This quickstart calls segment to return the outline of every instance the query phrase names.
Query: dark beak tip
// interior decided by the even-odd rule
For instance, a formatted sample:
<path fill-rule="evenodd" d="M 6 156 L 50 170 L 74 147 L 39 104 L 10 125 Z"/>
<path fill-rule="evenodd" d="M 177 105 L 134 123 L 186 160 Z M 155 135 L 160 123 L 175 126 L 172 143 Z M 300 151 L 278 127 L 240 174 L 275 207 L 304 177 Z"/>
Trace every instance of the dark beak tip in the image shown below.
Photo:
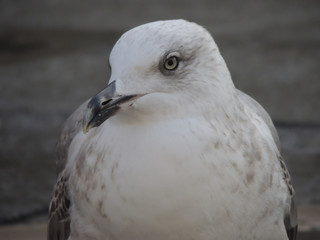
<path fill-rule="evenodd" d="M 91 128 L 100 126 L 104 122 L 109 118 L 116 114 L 121 108 L 121 105 L 125 103 L 135 99 L 142 95 L 117 95 L 115 91 L 115 81 L 110 84 L 102 91 L 95 96 L 88 102 L 86 111 L 85 111 L 82 122 L 82 130 L 85 135 Z"/>

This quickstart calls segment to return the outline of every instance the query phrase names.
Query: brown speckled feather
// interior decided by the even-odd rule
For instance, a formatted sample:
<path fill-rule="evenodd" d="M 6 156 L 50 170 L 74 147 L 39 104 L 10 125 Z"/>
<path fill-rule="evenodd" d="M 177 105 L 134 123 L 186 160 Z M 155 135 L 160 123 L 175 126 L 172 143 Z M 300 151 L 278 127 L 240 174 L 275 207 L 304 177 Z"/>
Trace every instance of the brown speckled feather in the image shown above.
<path fill-rule="evenodd" d="M 88 101 L 86 101 L 69 117 L 65 123 L 57 144 L 57 158 L 56 162 L 57 172 L 59 175 L 57 182 L 54 188 L 52 199 L 50 203 L 49 210 L 49 219 L 47 233 L 47 240 L 67 240 L 70 234 L 70 218 L 69 214 L 70 200 L 68 193 L 68 176 L 66 166 L 68 155 L 68 150 L 71 143 L 73 139 L 81 130 L 81 125 L 84 112 Z"/>
<path fill-rule="evenodd" d="M 69 212 L 70 202 L 68 194 L 68 180 L 64 170 L 60 176 L 54 188 L 52 199 L 50 203 L 49 210 L 49 218 L 47 236 L 47 240 L 67 240 L 70 234 L 70 219 Z"/>
<path fill-rule="evenodd" d="M 291 198 L 291 202 L 289 211 L 286 214 L 284 219 L 284 223 L 286 228 L 287 235 L 289 239 L 290 240 L 295 240 L 297 235 L 297 231 L 298 227 L 297 222 L 297 213 L 295 201 L 294 196 L 295 195 L 290 176 L 283 159 L 280 155 L 278 158 L 279 158 L 280 163 L 283 173 L 283 178 L 287 185 L 289 193 Z"/>
<path fill-rule="evenodd" d="M 283 172 L 283 178 L 287 185 L 288 189 L 291 199 L 291 205 L 289 211 L 285 214 L 284 225 L 285 223 L 286 230 L 289 240 L 295 240 L 296 238 L 298 225 L 297 227 L 297 212 L 295 203 L 294 198 L 294 190 L 291 181 L 290 176 L 283 159 L 280 155 L 278 158 Z M 280 152 L 280 143 L 279 138 L 277 132 L 269 115 L 264 109 L 261 105 L 252 98 L 246 94 L 239 90 L 236 91 L 237 95 L 240 101 L 243 101 L 245 105 L 250 107 L 256 114 L 262 118 L 269 128 L 275 142 Z"/>

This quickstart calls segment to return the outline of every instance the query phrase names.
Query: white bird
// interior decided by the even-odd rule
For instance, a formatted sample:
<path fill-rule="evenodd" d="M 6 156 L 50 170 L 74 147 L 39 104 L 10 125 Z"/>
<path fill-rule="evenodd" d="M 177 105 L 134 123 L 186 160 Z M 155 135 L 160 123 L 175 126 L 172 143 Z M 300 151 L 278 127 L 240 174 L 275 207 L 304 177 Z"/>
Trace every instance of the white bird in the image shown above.
<path fill-rule="evenodd" d="M 79 240 L 90 239 L 103 240 L 221 240 L 244 239 L 274 240 L 295 239 L 297 228 L 296 210 L 294 202 L 294 192 L 289 175 L 279 151 L 278 136 L 269 116 L 255 100 L 235 88 L 227 67 L 211 35 L 202 26 L 183 20 L 171 20 L 154 22 L 139 26 L 125 33 L 115 45 L 110 55 L 111 77 L 107 88 L 79 107 L 66 123 L 58 145 L 58 169 L 60 173 L 49 209 L 48 239 Z"/>

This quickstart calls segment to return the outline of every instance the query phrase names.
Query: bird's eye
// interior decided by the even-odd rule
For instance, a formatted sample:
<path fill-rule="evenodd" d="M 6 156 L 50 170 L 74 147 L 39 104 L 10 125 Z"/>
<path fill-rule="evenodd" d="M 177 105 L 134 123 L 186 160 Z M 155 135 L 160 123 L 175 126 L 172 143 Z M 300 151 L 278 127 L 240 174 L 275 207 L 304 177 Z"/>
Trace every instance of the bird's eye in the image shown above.
<path fill-rule="evenodd" d="M 177 57 L 176 56 L 172 56 L 165 60 L 164 64 L 164 68 L 169 71 L 173 71 L 174 70 L 178 67 L 179 63 L 179 61 Z"/>

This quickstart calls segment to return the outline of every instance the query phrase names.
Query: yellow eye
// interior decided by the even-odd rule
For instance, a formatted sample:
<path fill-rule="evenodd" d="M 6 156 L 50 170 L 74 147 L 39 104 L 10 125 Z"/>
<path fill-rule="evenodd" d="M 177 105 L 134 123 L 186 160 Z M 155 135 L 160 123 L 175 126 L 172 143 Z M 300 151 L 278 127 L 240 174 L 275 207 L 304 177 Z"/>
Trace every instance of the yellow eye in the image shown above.
<path fill-rule="evenodd" d="M 178 58 L 175 56 L 171 56 L 173 57 L 169 57 L 168 60 L 167 58 L 164 64 L 164 68 L 167 70 L 171 71 L 175 70 L 178 66 L 179 62 Z"/>

